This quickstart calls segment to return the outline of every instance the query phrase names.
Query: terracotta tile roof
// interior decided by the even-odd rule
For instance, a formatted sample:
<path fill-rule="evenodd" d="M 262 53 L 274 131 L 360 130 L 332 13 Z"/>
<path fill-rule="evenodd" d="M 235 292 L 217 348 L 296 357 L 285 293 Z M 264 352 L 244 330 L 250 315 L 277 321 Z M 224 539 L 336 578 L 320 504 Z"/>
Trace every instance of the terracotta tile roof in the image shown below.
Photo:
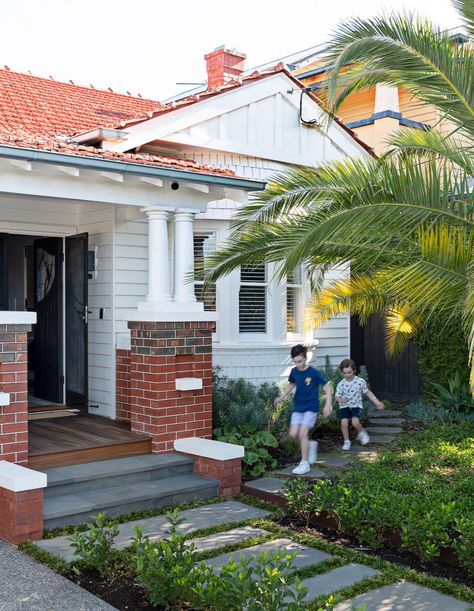
<path fill-rule="evenodd" d="M 201 164 L 191 160 L 177 159 L 169 157 L 146 154 L 120 153 L 85 145 L 72 143 L 62 137 L 39 134 L 20 133 L 14 134 L 5 133 L 0 131 L 0 144 L 15 147 L 48 151 L 70 155 L 126 162 L 150 166 L 173 168 L 181 170 L 232 177 L 235 177 L 235 172 L 226 168 L 218 168 Z"/>
<path fill-rule="evenodd" d="M 76 144 L 67 140 L 65 136 L 72 137 L 76 134 L 98 127 L 113 127 L 119 120 L 130 119 L 164 107 L 160 102 L 103 90 L 76 85 L 16 72 L 5 68 L 0 70 L 0 143 L 16 147 L 21 147 L 105 159 L 111 159 L 155 166 L 171 167 L 192 171 L 230 176 L 235 176 L 234 172 L 228 169 L 211 167 L 188 160 L 175 159 L 170 157 L 143 154 L 123 153 L 116 153 L 93 147 Z"/>

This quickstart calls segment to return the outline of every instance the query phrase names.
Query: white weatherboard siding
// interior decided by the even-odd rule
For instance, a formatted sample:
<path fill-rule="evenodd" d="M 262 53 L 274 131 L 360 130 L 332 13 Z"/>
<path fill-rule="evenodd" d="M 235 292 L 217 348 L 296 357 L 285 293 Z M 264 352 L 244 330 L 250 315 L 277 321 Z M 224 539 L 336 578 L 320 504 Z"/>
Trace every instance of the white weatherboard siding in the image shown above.
<path fill-rule="evenodd" d="M 97 204 L 95 209 L 80 214 L 77 233 L 88 232 L 89 250 L 95 251 L 96 263 L 96 272 L 93 278 L 88 279 L 89 303 L 88 339 L 88 356 L 89 413 L 115 418 L 115 354 L 113 332 L 113 311 L 114 303 L 112 278 L 113 280 L 113 232 L 113 206 L 106 206 Z M 99 317 L 103 308 L 103 319 Z"/>

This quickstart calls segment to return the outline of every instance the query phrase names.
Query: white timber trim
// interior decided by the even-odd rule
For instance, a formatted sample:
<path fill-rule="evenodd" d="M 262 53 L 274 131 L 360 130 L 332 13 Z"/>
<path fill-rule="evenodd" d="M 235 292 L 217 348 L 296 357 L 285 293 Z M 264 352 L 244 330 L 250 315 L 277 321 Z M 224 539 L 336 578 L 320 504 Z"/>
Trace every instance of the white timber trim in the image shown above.
<path fill-rule="evenodd" d="M 0 324 L 35 324 L 37 319 L 36 312 L 7 311 L 0 311 Z"/>

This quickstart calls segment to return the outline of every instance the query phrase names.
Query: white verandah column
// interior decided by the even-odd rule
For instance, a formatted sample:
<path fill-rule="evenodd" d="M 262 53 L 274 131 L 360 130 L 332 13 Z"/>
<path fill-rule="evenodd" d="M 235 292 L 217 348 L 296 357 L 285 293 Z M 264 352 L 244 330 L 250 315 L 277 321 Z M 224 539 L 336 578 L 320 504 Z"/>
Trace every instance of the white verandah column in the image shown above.
<path fill-rule="evenodd" d="M 148 291 L 146 299 L 146 303 L 164 303 L 172 301 L 169 284 L 169 264 L 168 229 L 167 223 L 168 215 L 168 211 L 163 209 L 151 208 L 145 208 L 148 219 Z"/>
<path fill-rule="evenodd" d="M 174 302 L 182 304 L 192 304 L 192 309 L 202 305 L 197 303 L 194 291 L 194 284 L 190 279 L 194 269 L 193 217 L 196 211 L 187 209 L 176 209 L 174 217 Z"/>

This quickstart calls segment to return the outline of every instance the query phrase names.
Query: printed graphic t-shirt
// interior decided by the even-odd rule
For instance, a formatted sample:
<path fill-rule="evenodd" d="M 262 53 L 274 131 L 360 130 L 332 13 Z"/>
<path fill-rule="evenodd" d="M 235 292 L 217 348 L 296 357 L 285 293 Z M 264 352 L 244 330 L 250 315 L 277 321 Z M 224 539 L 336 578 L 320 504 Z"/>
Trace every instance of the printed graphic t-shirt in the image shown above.
<path fill-rule="evenodd" d="M 335 395 L 338 397 L 349 400 L 343 406 L 339 406 L 343 408 L 362 408 L 362 393 L 366 393 L 368 390 L 367 384 L 365 380 L 357 376 L 356 375 L 352 381 L 342 380 L 337 384 Z"/>
<path fill-rule="evenodd" d="M 327 384 L 327 381 L 321 373 L 312 366 L 308 366 L 304 371 L 299 371 L 296 367 L 291 370 L 288 381 L 296 385 L 294 400 L 294 412 L 304 412 L 308 411 L 319 412 L 319 386 Z"/>

